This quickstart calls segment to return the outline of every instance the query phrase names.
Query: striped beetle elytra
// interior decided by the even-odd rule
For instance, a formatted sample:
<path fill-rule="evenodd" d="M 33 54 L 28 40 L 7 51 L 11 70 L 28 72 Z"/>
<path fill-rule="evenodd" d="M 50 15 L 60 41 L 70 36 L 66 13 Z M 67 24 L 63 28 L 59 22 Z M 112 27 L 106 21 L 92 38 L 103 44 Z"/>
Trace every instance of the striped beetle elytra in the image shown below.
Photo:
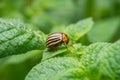
<path fill-rule="evenodd" d="M 48 36 L 46 40 L 46 44 L 47 48 L 54 48 L 62 44 L 63 44 L 67 47 L 68 42 L 69 44 L 69 39 L 67 35 L 64 33 L 60 32 L 56 32 L 54 33 L 53 33 L 49 35 Z"/>

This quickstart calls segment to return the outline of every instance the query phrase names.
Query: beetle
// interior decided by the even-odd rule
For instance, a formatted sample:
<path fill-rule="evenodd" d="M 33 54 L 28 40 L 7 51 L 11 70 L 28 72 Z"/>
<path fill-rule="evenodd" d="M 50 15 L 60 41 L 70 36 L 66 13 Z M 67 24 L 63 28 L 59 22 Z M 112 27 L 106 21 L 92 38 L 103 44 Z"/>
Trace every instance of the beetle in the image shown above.
<path fill-rule="evenodd" d="M 47 48 L 51 48 L 49 49 L 55 48 L 62 44 L 64 44 L 67 49 L 67 44 L 69 43 L 69 39 L 67 35 L 67 34 L 60 32 L 56 32 L 54 33 L 53 33 L 49 35 L 48 36 L 46 40 L 46 44 Z"/>

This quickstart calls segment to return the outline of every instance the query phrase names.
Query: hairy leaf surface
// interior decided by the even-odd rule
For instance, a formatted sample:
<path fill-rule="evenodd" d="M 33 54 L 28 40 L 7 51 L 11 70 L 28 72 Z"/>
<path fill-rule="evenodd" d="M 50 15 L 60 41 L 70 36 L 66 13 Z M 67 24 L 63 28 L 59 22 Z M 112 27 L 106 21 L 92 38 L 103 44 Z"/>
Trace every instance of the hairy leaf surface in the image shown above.
<path fill-rule="evenodd" d="M 103 55 L 104 56 L 100 56 L 100 58 L 98 60 L 97 64 L 99 64 L 99 69 L 102 75 L 104 75 L 110 77 L 112 79 L 119 79 L 120 77 L 120 72 L 119 74 L 120 68 L 120 40 L 116 42 L 110 46 L 106 48 L 104 48 L 104 50 L 99 53 Z"/>
<path fill-rule="evenodd" d="M 90 71 L 88 72 L 87 72 L 89 76 L 92 78 L 90 79 L 94 79 L 101 80 L 102 76 L 103 77 L 106 79 L 118 79 L 120 74 L 119 72 L 120 68 L 120 61 L 119 63 L 120 59 L 120 41 L 117 41 L 117 42 L 113 44 L 107 43 L 96 43 L 89 46 L 88 47 L 86 50 L 86 54 L 84 54 L 81 59 L 82 66 L 83 64 L 86 70 L 86 71 Z M 92 77 L 93 75 L 97 77 Z"/>
<path fill-rule="evenodd" d="M 34 33 L 33 31 L 27 29 L 25 25 L 19 21 L 18 20 L 10 19 L 11 20 L 3 19 L 1 17 L 0 22 L 0 57 L 4 57 L 10 55 L 18 54 L 26 52 L 31 50 L 38 49 L 44 49 L 44 45 L 43 40 L 42 38 L 35 34 Z"/>
<path fill-rule="evenodd" d="M 46 49 L 43 53 L 42 61 L 43 60 L 45 60 L 51 58 L 60 54 L 62 54 L 68 51 L 67 50 L 66 48 L 60 48 L 58 49 L 52 49 L 54 50 Z"/>
<path fill-rule="evenodd" d="M 92 18 L 89 18 L 82 20 L 76 23 L 77 24 L 72 24 L 67 27 L 65 32 L 66 32 L 72 41 L 76 41 L 81 37 L 87 33 L 87 32 L 91 30 L 92 27 L 94 22 L 93 22 Z"/>
<path fill-rule="evenodd" d="M 79 61 L 73 58 L 67 57 L 63 57 L 61 58 L 56 58 L 50 59 L 39 64 L 32 69 L 27 76 L 25 80 L 39 80 L 37 79 L 44 80 L 78 80 L 82 79 L 82 76 L 84 73 L 82 69 L 80 67 Z"/>

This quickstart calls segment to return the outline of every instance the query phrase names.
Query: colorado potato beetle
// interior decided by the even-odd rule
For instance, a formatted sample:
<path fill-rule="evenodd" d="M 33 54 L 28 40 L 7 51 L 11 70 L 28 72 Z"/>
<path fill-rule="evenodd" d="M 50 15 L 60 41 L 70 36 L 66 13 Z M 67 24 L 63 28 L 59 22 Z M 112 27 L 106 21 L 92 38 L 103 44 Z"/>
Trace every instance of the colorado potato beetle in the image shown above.
<path fill-rule="evenodd" d="M 66 48 L 68 43 L 69 43 L 69 39 L 67 35 L 65 33 L 59 32 L 55 32 L 57 33 L 53 33 L 49 35 L 48 36 L 46 40 L 46 44 L 47 48 L 54 48 L 62 44 L 64 44 Z"/>

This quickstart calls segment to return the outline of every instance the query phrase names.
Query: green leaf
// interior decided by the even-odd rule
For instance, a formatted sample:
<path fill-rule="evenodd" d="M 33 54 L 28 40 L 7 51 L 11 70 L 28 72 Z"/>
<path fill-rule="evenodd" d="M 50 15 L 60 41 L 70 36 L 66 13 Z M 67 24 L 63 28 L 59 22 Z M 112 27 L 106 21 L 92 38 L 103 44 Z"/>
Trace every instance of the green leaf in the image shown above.
<path fill-rule="evenodd" d="M 70 57 L 74 57 L 80 59 L 81 55 L 84 54 L 84 53 L 86 46 L 84 46 L 79 43 L 76 43 L 78 44 L 73 44 L 75 45 L 71 46 L 68 47 L 69 53 L 64 55 L 65 56 Z"/>
<path fill-rule="evenodd" d="M 88 37 L 91 42 L 107 41 L 111 41 L 112 37 L 113 38 L 117 31 L 119 27 L 120 21 L 120 19 L 118 18 L 109 18 L 111 19 L 107 19 L 96 22 L 92 29 L 91 30 L 88 34 Z"/>
<path fill-rule="evenodd" d="M 86 75 L 90 78 L 88 79 L 95 80 L 99 80 L 98 70 L 100 69 L 95 69 L 99 67 L 97 66 L 96 65 L 97 61 L 100 56 L 98 56 L 101 50 L 105 47 L 109 46 L 110 44 L 109 43 L 99 42 L 97 43 L 92 44 L 85 49 L 85 53 L 82 55 L 80 60 L 81 64 L 84 68 L 86 71 Z"/>
<path fill-rule="evenodd" d="M 118 78 L 119 80 L 120 76 L 120 71 L 119 73 L 120 69 L 120 40 L 116 42 L 110 46 L 103 49 L 105 50 L 101 51 L 99 55 L 101 54 L 104 56 L 100 56 L 97 62 L 98 65 L 99 63 L 99 69 L 101 73 L 102 74 L 111 78 L 112 79 L 117 79 Z"/>
<path fill-rule="evenodd" d="M 94 22 L 93 22 L 92 18 L 87 18 L 89 19 L 81 20 L 75 24 L 72 24 L 67 27 L 65 31 L 66 34 L 67 32 L 67 34 L 72 41 L 76 41 L 80 38 L 87 33 L 89 32 L 87 31 L 90 31 L 92 27 Z"/>
<path fill-rule="evenodd" d="M 43 80 L 81 80 L 82 78 L 81 74 L 82 76 L 84 73 L 82 69 L 80 69 L 79 61 L 73 58 L 67 57 L 63 57 L 61 58 L 56 58 L 50 59 L 46 61 L 41 63 L 36 66 L 30 71 L 25 79 L 26 80 L 40 80 L 38 79 Z"/>
<path fill-rule="evenodd" d="M 83 64 L 87 72 L 88 71 L 89 71 L 88 75 L 92 78 L 90 79 L 96 79 L 98 80 L 102 78 L 103 77 L 107 79 L 110 79 L 108 78 L 115 80 L 115 79 L 119 79 L 120 78 L 119 74 L 120 76 L 120 61 L 119 63 L 120 59 L 120 40 L 118 41 L 117 42 L 113 44 L 105 43 L 99 43 L 90 45 L 86 50 L 86 54 L 83 55 L 81 59 L 82 66 Z M 90 76 L 94 76 L 92 75 L 97 76 L 96 77 L 92 77 Z M 93 74 L 91 75 L 89 74 Z"/>
<path fill-rule="evenodd" d="M 61 47 L 53 49 L 46 49 L 43 53 L 42 61 L 46 60 L 47 59 L 52 58 L 56 56 L 60 56 L 69 57 L 75 57 L 79 56 L 77 57 L 82 56 L 80 55 L 84 53 L 84 50 L 85 46 L 80 45 L 82 44 L 76 43 L 78 44 L 74 44 L 73 46 L 68 46 L 67 50 L 65 47 Z"/>
<path fill-rule="evenodd" d="M 84 53 L 81 58 L 81 60 L 80 60 L 82 64 L 86 67 L 90 67 L 91 66 L 96 62 L 98 54 L 99 54 L 103 47 L 104 49 L 105 46 L 109 46 L 110 44 L 102 42 L 100 42 L 92 44 L 86 48 Z"/>
<path fill-rule="evenodd" d="M 43 53 L 42 61 L 43 60 L 45 60 L 51 58 L 60 54 L 62 54 L 68 51 L 67 50 L 66 48 L 62 48 L 62 47 L 58 49 L 46 49 Z"/>
<path fill-rule="evenodd" d="M 45 45 L 43 42 L 43 40 L 42 35 L 35 35 L 37 34 L 32 31 L 26 28 L 26 26 L 24 24 L 17 20 L 13 19 L 7 20 L 9 19 L 2 19 L 1 17 L 0 22 L 0 57 L 4 57 L 10 55 L 18 54 L 27 52 L 28 51 L 36 49 L 44 49 Z"/>

